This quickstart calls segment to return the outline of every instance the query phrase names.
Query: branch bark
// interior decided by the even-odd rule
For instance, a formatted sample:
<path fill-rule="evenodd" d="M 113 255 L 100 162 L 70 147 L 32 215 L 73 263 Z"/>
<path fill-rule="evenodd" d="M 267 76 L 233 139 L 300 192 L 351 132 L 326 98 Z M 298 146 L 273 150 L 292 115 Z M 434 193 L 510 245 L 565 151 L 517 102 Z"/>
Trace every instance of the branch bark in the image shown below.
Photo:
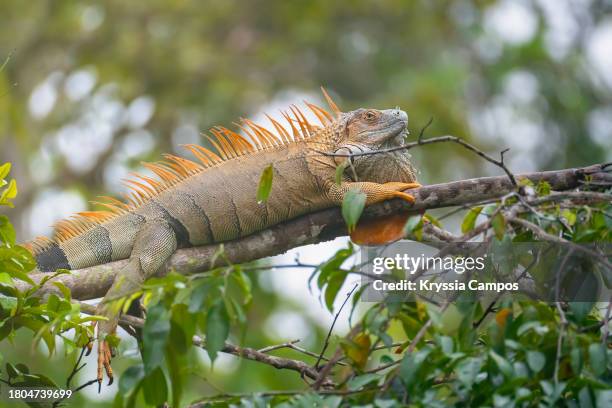
<path fill-rule="evenodd" d="M 274 356 L 267 354 L 271 349 L 264 351 L 246 347 L 237 346 L 227 342 L 220 351 L 225 353 L 249 360 L 256 361 L 273 367 L 277 369 L 285 369 L 298 372 L 301 375 L 309 378 L 313 380 L 317 380 L 319 376 L 317 369 L 302 361 L 286 358 Z M 125 325 L 137 328 L 144 328 L 145 319 L 125 314 L 120 317 L 119 324 L 125 327 Z M 91 315 L 96 314 L 96 308 L 94 306 L 77 301 L 83 312 Z M 206 341 L 199 336 L 194 335 L 191 342 L 197 347 L 206 348 Z M 329 386 L 333 385 L 332 381 L 328 381 L 323 384 Z M 312 353 L 316 358 L 316 354 Z M 304 352 L 308 353 L 305 349 Z"/>
<path fill-rule="evenodd" d="M 162 274 L 172 271 L 183 274 L 202 272 L 228 263 L 242 263 L 280 254 L 296 247 L 328 241 L 347 233 L 339 208 L 331 208 L 296 218 L 243 238 L 223 243 L 224 257 L 216 257 L 221 244 L 214 244 L 178 250 L 158 273 Z M 414 205 L 410 206 L 403 200 L 396 199 L 370 206 L 363 212 L 362 220 L 369 220 L 407 211 L 422 212 L 430 209 L 465 205 L 500 197 L 512 191 L 514 187 L 507 176 L 498 176 L 471 179 L 424 186 L 409 192 L 417 199 Z M 103 297 L 110 287 L 116 274 L 128 261 L 124 260 L 74 271 L 69 275 L 61 275 L 52 281 L 60 281 L 71 290 L 73 298 L 83 300 Z M 560 191 L 573 189 L 588 183 L 609 182 L 610 176 L 605 170 L 611 164 L 598 164 L 587 167 L 516 175 L 517 180 L 528 179 L 534 182 L 547 181 L 554 190 Z M 42 295 L 58 291 L 54 284 L 46 284 L 40 291 Z M 34 273 L 29 276 L 37 282 L 46 274 Z M 27 289 L 29 284 L 19 281 L 17 287 L 21 290 Z"/>

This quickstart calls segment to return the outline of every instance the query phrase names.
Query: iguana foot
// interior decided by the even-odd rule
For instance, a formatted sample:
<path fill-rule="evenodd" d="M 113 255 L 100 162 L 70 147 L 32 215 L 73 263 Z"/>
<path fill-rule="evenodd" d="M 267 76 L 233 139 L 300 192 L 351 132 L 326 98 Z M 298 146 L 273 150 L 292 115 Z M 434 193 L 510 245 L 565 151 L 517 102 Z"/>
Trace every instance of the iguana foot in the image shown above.
<path fill-rule="evenodd" d="M 405 190 L 423 187 L 420 183 L 412 182 L 414 183 L 394 182 L 386 182 L 388 183 L 384 183 L 384 185 L 398 190 Z"/>
<path fill-rule="evenodd" d="M 97 370 L 98 392 L 100 392 L 103 380 L 103 375 L 105 371 L 109 380 L 107 385 L 111 385 L 114 380 L 113 371 L 110 363 L 114 354 L 113 350 L 108 341 L 105 340 L 105 336 L 101 330 L 103 330 L 94 322 L 92 325 L 95 333 L 97 327 L 98 331 L 97 344 L 98 342 L 97 355 Z M 94 338 L 90 338 L 90 341 L 83 347 L 87 350 L 85 355 L 89 356 L 93 350 Z"/>
<path fill-rule="evenodd" d="M 384 184 L 384 186 L 396 190 L 393 194 L 393 197 L 402 199 L 410 203 L 410 204 L 414 204 L 415 200 L 414 196 L 410 194 L 404 192 L 404 190 L 412 189 L 421 187 L 421 184 L 417 183 L 390 182 Z"/>
<path fill-rule="evenodd" d="M 102 384 L 103 378 L 103 372 L 105 372 L 109 380 L 107 385 L 111 385 L 114 380 L 111 364 L 112 353 L 110 344 L 105 340 L 98 340 L 98 357 L 97 364 L 98 362 L 97 373 L 98 387 L 100 392 Z"/>

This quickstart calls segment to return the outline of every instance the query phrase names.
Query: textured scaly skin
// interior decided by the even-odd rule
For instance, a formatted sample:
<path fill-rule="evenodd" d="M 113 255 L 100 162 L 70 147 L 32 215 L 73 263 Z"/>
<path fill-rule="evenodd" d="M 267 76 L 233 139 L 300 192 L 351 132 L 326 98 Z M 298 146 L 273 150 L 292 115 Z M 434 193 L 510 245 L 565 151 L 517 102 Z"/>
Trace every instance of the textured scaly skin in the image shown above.
<path fill-rule="evenodd" d="M 79 231 L 68 229 L 64 238 L 40 245 L 31 245 L 41 271 L 53 271 L 59 268 L 77 269 L 129 258 L 129 263 L 120 273 L 99 307 L 99 313 L 109 318 L 98 326 L 99 350 L 99 381 L 104 367 L 112 381 L 109 346 L 103 339 L 116 328 L 119 314 L 115 300 L 123 298 L 139 290 L 145 279 L 155 273 L 178 248 L 221 242 L 242 237 L 303 214 L 342 204 L 345 192 L 356 188 L 367 195 L 366 205 L 395 197 L 412 198 L 399 190 L 415 187 L 415 174 L 406 154 L 401 152 L 356 157 L 344 173 L 341 185 L 334 183 L 336 168 L 346 157 L 330 156 L 326 153 L 355 153 L 395 146 L 403 143 L 408 115 L 397 109 L 380 111 L 362 109 L 342 114 L 329 99 L 336 116 L 329 121 L 323 118 L 324 127 L 314 127 L 296 113 L 294 121 L 302 128 L 295 140 L 282 142 L 282 133 L 277 140 L 259 138 L 263 147 L 237 157 L 228 158 L 180 180 L 162 191 L 156 191 L 121 213 Z M 264 169 L 271 163 L 273 167 L 272 190 L 266 202 L 258 203 L 256 197 L 259 180 Z M 235 152 L 243 145 L 234 140 Z"/>

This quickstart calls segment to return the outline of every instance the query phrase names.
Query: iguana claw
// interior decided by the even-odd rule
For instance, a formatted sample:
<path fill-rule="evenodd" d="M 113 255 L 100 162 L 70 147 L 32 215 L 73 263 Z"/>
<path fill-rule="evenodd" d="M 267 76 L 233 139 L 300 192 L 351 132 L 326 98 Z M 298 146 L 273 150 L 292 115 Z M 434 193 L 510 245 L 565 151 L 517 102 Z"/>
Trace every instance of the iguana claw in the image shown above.
<path fill-rule="evenodd" d="M 112 368 L 110 364 L 112 356 L 112 352 L 111 347 L 106 340 L 98 340 L 98 357 L 97 378 L 99 386 L 99 392 L 100 392 L 103 379 L 103 372 L 105 371 L 107 376 L 109 379 L 108 385 L 110 386 L 114 380 Z"/>
<path fill-rule="evenodd" d="M 112 368 L 110 364 L 112 357 L 114 357 L 114 351 L 108 342 L 100 337 L 100 333 L 98 333 L 98 345 L 97 352 L 98 356 L 97 361 L 97 371 L 98 391 L 100 394 L 103 378 L 104 371 L 109 379 L 108 385 L 110 386 L 113 383 L 114 379 Z M 90 338 L 90 341 L 84 346 L 87 350 L 85 355 L 89 356 L 93 349 L 94 338 Z M 96 327 L 95 321 L 92 325 L 95 333 Z"/>
<path fill-rule="evenodd" d="M 415 200 L 414 196 L 413 196 L 410 194 L 398 191 L 394 193 L 394 197 L 403 199 L 411 204 L 414 204 Z"/>
<path fill-rule="evenodd" d="M 421 184 L 417 183 L 390 182 L 386 183 L 384 185 L 397 191 L 392 195 L 396 198 L 400 198 L 410 203 L 410 204 L 414 204 L 415 200 L 414 196 L 403 191 L 404 190 L 412 189 L 421 187 Z"/>

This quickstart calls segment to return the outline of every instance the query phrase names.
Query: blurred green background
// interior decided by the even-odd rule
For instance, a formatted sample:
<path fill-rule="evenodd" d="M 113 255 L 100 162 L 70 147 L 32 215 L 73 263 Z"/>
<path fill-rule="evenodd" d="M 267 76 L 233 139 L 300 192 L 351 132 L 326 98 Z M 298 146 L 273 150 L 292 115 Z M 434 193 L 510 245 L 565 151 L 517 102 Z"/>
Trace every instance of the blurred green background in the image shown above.
<path fill-rule="evenodd" d="M 305 99 L 322 104 L 319 86 L 326 86 L 344 111 L 360 107 L 390 108 L 397 105 L 408 112 L 413 137 L 433 117 L 427 136 L 450 134 L 465 138 L 494 155 L 508 146 L 507 163 L 515 173 L 586 165 L 612 159 L 612 2 L 591 0 L 409 1 L 231 1 L 38 1 L 3 0 L 0 4 L 0 90 L 0 163 L 10 161 L 21 192 L 9 214 L 22 240 L 50 232 L 53 221 L 85 208 L 97 195 L 120 194 L 124 188 L 119 181 L 131 171 L 141 170 L 140 160 L 155 160 L 161 152 L 182 152 L 181 143 L 202 143 L 200 133 L 217 124 L 229 125 L 240 116 L 256 118 Z M 244 333 L 233 333 L 235 341 L 255 348 L 301 337 L 305 347 L 318 350 L 332 316 L 306 288 L 307 271 L 278 271 L 252 275 L 256 292 Z M 211 372 L 203 352 L 194 356 L 192 396 L 221 392 L 295 388 L 301 385 L 299 376 L 229 357 L 221 358 Z M 471 177 L 499 174 L 498 170 L 453 145 L 437 145 L 411 150 L 424 184 Z M 71 368 L 62 352 L 49 360 L 41 349 L 32 351 L 28 341 L 0 345 L 5 360 L 24 359 L 61 382 Z M 312 263 L 326 258 L 343 240 L 316 248 L 302 248 L 275 261 L 291 262 L 296 252 Z M 98 400 L 112 397 L 113 387 L 98 397 L 90 387 L 85 395 Z M 78 383 L 94 377 L 92 360 Z M 130 362 L 125 356 L 114 363 L 119 372 Z M 135 349 L 124 343 L 121 349 L 129 355 Z"/>

